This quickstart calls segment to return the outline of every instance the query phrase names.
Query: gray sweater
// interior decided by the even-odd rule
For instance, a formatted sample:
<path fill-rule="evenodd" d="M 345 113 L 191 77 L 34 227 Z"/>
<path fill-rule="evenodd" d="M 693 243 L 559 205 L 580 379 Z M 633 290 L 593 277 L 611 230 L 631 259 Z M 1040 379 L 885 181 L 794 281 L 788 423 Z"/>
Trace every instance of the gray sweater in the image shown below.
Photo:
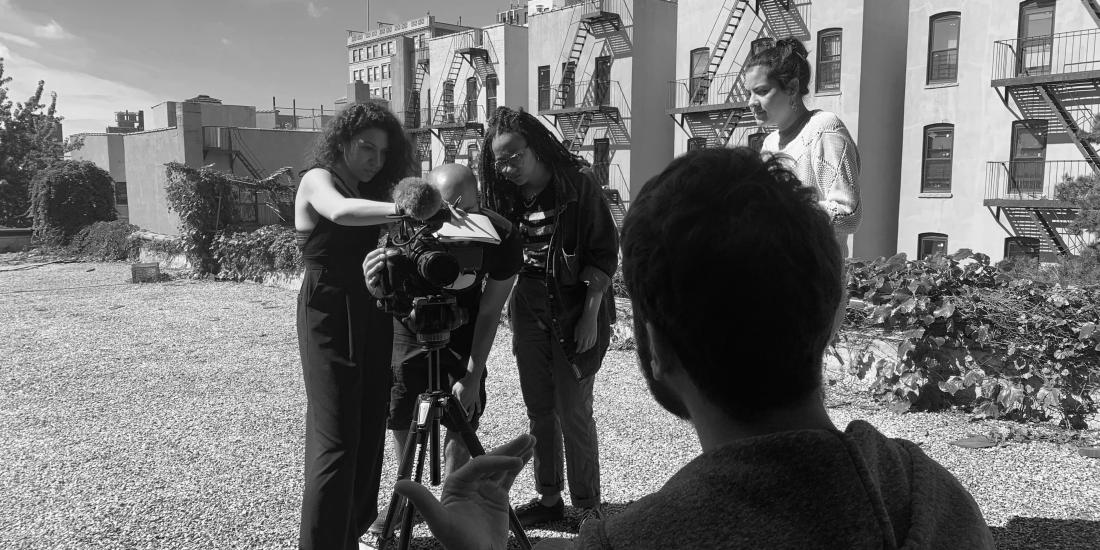
<path fill-rule="evenodd" d="M 974 499 L 946 469 L 923 453 L 913 442 L 886 437 L 864 421 L 853 421 L 845 432 L 821 430 L 792 431 L 747 439 L 702 454 L 677 472 L 661 490 L 630 505 L 624 512 L 606 520 L 585 523 L 575 547 L 584 549 L 853 548 L 967 548 L 994 548 L 992 536 Z"/>

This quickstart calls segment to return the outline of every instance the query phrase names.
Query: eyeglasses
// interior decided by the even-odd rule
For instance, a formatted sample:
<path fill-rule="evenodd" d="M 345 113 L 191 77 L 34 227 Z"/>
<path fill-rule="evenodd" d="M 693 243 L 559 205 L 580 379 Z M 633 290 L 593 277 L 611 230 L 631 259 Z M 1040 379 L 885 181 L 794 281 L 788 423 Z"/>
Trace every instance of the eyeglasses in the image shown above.
<path fill-rule="evenodd" d="M 518 167 L 518 165 L 521 161 L 523 156 L 527 149 L 525 146 L 524 148 L 509 156 L 497 159 L 494 162 L 494 169 L 499 172 L 508 167 Z"/>

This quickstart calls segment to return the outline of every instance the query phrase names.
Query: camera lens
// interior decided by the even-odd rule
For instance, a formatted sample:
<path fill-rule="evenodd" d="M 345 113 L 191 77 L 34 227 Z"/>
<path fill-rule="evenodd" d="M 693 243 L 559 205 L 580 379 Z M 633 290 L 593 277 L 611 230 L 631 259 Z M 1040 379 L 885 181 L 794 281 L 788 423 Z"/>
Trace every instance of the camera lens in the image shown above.
<path fill-rule="evenodd" d="M 458 277 L 460 269 L 457 259 L 446 252 L 434 251 L 419 254 L 417 265 L 420 276 L 433 285 L 439 287 L 445 287 L 451 285 Z"/>

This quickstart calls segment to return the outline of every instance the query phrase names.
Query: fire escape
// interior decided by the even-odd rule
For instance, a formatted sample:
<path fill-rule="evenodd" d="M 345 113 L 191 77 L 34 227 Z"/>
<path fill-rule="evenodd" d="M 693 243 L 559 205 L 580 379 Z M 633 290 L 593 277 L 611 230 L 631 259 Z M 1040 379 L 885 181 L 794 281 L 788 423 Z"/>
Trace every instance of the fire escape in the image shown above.
<path fill-rule="evenodd" d="M 589 0 L 574 7 L 574 13 L 579 15 L 571 41 L 564 44 L 561 82 L 547 91 L 549 105 L 539 104 L 538 113 L 543 116 L 553 116 L 555 125 L 562 135 L 563 142 L 572 154 L 579 155 L 591 127 L 605 128 L 608 142 L 628 146 L 631 140 L 624 121 L 624 109 L 629 114 L 629 106 L 618 82 L 611 80 L 611 66 L 615 50 L 612 40 L 624 29 L 624 23 L 620 11 L 625 7 L 615 0 Z M 607 159 L 594 163 L 593 172 L 599 180 L 612 215 L 620 227 L 626 211 L 626 205 L 619 191 L 612 188 L 610 178 L 613 173 L 613 165 Z M 576 81 L 577 75 L 589 36 L 598 42 L 599 54 L 594 56 L 594 67 L 589 80 Z M 626 187 L 626 182 L 617 182 Z"/>
<path fill-rule="evenodd" d="M 560 85 L 552 87 L 550 106 L 540 106 L 539 115 L 551 115 L 569 149 L 573 154 L 579 154 L 589 130 L 594 126 L 605 126 L 614 143 L 629 144 L 629 137 L 622 119 L 620 108 L 612 94 L 617 91 L 621 94 L 616 82 L 610 81 L 610 47 L 606 40 L 602 43 L 601 57 L 609 60 L 607 65 L 598 67 L 590 80 L 576 82 L 576 76 L 589 34 L 596 39 L 616 33 L 624 27 L 620 14 L 612 10 L 611 2 L 607 0 L 596 0 L 583 3 L 577 8 L 580 14 L 573 37 L 564 59 Z"/>
<path fill-rule="evenodd" d="M 1100 28 L 998 41 L 994 45 L 995 52 L 992 84 L 1011 111 L 1010 99 L 1016 106 L 1017 125 L 1042 128 L 1044 137 L 1063 143 L 1072 143 L 1082 155 L 1082 161 L 1046 160 L 1044 142 L 1041 156 L 988 163 L 985 205 L 1000 223 L 1002 213 L 1007 221 L 1012 235 L 1033 248 L 1037 244 L 1039 258 L 1048 262 L 1058 255 L 1075 254 L 1085 244 L 1080 236 L 1073 234 L 1066 228 L 1079 212 L 1075 205 L 1057 199 L 1056 192 L 1059 183 L 1070 178 L 1100 175 L 1100 155 L 1095 144 L 1086 139 L 1085 131 L 1099 128 L 1085 128 L 1100 112 Z M 1094 0 L 1083 1 L 1100 27 L 1100 5 Z"/>
<path fill-rule="evenodd" d="M 432 162 L 431 134 L 429 114 L 431 110 L 420 106 L 430 103 L 429 98 L 423 98 L 423 84 L 430 71 L 430 51 L 428 45 L 423 45 L 415 49 L 415 69 L 413 87 L 407 94 L 405 105 L 405 127 L 415 147 L 416 158 L 417 162 L 427 162 L 430 166 Z"/>
<path fill-rule="evenodd" d="M 454 49 L 438 102 L 431 120 L 430 128 L 443 145 L 446 152 L 444 161 L 451 162 L 459 155 L 460 147 L 464 141 L 474 140 L 474 148 L 479 147 L 478 141 L 484 137 L 484 125 L 487 118 L 483 108 L 476 104 L 476 99 L 486 87 L 486 80 L 497 77 L 490 50 L 484 42 L 486 37 L 484 31 L 474 30 L 454 35 Z M 463 67 L 468 65 L 472 68 L 476 85 L 456 102 L 455 88 Z M 475 95 L 467 105 L 470 93 Z"/>
<path fill-rule="evenodd" d="M 793 36 L 806 41 L 810 35 L 807 22 L 811 2 L 796 3 L 790 0 L 725 0 L 715 19 L 715 24 L 708 36 L 706 59 L 690 68 L 694 74 L 689 78 L 670 82 L 669 105 L 666 111 L 689 137 L 691 146 L 724 147 L 738 129 L 750 131 L 756 127 L 748 105 L 748 92 L 744 86 L 744 76 L 740 67 L 757 47 L 770 46 L 774 37 Z M 742 34 L 750 32 L 755 17 L 763 21 L 758 39 L 746 44 L 747 40 L 735 45 L 735 37 L 740 29 L 748 28 Z M 718 73 L 730 53 L 734 71 L 724 74 Z"/>

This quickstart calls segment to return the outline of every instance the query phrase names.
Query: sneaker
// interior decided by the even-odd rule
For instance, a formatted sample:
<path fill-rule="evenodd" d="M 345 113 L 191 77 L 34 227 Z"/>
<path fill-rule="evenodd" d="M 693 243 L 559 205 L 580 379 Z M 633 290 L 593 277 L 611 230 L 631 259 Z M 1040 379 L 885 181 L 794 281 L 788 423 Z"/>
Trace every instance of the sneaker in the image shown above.
<path fill-rule="evenodd" d="M 564 502 L 560 499 L 557 504 L 552 506 L 543 506 L 538 498 L 534 498 L 529 502 L 516 508 L 516 514 L 522 526 L 527 528 L 564 519 Z"/>
<path fill-rule="evenodd" d="M 598 505 L 586 508 L 582 508 L 578 525 L 578 530 L 582 528 L 588 522 L 592 520 L 603 521 L 605 518 L 602 505 Z"/>

